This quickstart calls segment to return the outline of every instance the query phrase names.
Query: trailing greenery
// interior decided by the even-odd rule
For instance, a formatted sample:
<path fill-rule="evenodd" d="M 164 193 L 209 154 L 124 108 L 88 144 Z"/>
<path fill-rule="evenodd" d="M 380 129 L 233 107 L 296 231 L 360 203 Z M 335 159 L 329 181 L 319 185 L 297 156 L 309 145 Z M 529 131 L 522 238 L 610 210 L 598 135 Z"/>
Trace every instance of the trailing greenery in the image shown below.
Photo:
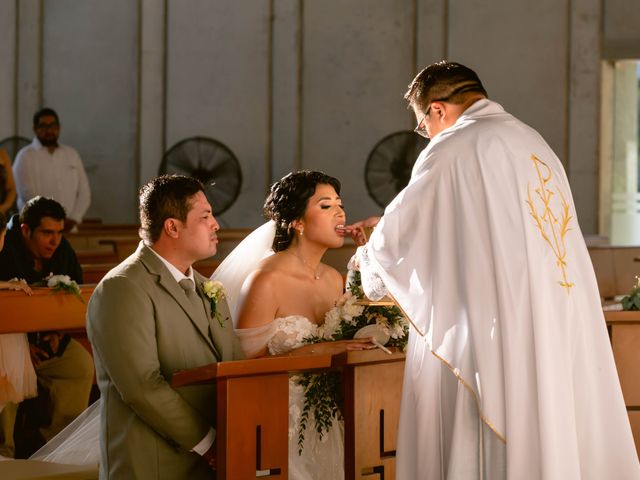
<path fill-rule="evenodd" d="M 306 337 L 303 342 L 308 344 L 353 339 L 358 330 L 368 325 L 376 325 L 390 337 L 387 345 L 405 350 L 408 339 L 408 325 L 398 306 L 381 306 L 359 305 L 359 301 L 365 298 L 362 290 L 360 272 L 351 272 L 348 291 L 326 315 L 324 324 L 319 327 L 317 334 Z M 333 421 L 341 419 L 340 376 L 339 372 L 325 372 L 321 373 L 308 373 L 297 376 L 296 383 L 302 386 L 305 398 L 298 433 L 298 450 L 300 455 L 303 449 L 305 433 L 310 418 L 314 419 L 316 432 L 320 438 L 332 427 Z"/>
<path fill-rule="evenodd" d="M 305 433 L 310 415 L 312 415 L 315 422 L 315 430 L 321 440 L 324 435 L 331 428 L 334 419 L 338 420 L 342 419 L 342 414 L 341 410 L 342 400 L 339 396 L 341 379 L 340 373 L 336 371 L 331 372 L 313 373 L 308 373 L 302 374 L 297 377 L 297 384 L 302 386 L 304 390 L 305 398 L 299 426 L 298 437 L 298 453 L 301 454 L 303 449 L 304 443 Z"/>

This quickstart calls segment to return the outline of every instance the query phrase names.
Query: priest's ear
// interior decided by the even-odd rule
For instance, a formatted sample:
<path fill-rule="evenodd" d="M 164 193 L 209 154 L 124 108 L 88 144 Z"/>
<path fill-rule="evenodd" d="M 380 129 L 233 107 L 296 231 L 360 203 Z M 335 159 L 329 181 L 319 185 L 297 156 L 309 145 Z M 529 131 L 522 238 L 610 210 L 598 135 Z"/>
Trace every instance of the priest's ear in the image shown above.
<path fill-rule="evenodd" d="M 437 101 L 433 101 L 430 105 L 430 115 L 434 120 L 442 118 L 446 116 L 447 112 L 447 105 L 445 102 Z"/>

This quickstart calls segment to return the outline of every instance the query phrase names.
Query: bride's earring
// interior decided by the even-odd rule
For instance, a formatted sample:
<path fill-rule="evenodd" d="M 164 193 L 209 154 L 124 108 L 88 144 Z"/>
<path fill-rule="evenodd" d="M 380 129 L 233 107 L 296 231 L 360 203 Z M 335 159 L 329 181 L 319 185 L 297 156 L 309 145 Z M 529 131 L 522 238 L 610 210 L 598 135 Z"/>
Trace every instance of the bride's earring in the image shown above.
<path fill-rule="evenodd" d="M 299 231 L 299 235 L 302 236 L 303 236 L 304 228 L 301 228 Z"/>

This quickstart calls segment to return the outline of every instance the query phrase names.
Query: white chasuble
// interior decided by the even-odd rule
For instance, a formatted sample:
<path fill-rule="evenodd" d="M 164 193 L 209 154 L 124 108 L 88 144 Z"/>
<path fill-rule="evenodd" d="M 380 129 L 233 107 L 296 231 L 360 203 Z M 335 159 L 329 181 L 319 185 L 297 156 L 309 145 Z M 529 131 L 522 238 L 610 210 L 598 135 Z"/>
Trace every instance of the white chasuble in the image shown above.
<path fill-rule="evenodd" d="M 404 480 L 425 479 L 639 479 L 640 469 L 612 355 L 593 269 L 576 217 L 569 185 L 560 161 L 539 134 L 488 100 L 480 100 L 467 109 L 454 125 L 436 136 L 416 161 L 409 184 L 386 209 L 368 244 L 358 250 L 365 291 L 375 297 L 375 280 L 380 280 L 413 321 L 406 362 L 397 453 L 397 478 Z"/>

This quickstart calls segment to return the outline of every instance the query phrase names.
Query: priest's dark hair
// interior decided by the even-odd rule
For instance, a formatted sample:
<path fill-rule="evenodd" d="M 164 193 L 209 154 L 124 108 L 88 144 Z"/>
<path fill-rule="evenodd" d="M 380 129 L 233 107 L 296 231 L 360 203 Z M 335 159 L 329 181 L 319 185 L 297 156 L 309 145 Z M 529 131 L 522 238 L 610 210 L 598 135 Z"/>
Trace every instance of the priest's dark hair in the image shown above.
<path fill-rule="evenodd" d="M 58 221 L 66 219 L 66 213 L 63 206 L 58 202 L 51 198 L 40 196 L 36 196 L 27 201 L 22 210 L 19 216 L 20 224 L 26 224 L 29 228 L 32 235 L 36 228 L 40 226 L 41 218 L 48 217 Z"/>
<path fill-rule="evenodd" d="M 415 105 L 423 111 L 427 110 L 429 105 L 435 101 L 440 101 L 458 104 L 463 102 L 467 92 L 479 93 L 486 97 L 487 93 L 478 76 L 473 70 L 461 64 L 454 62 L 440 61 L 425 68 L 416 76 L 409 86 L 404 98 L 408 101 L 410 106 Z"/>
<path fill-rule="evenodd" d="M 146 244 L 152 244 L 159 239 L 163 229 L 165 220 L 173 217 L 181 222 L 186 222 L 187 216 L 192 207 L 192 198 L 200 191 L 204 192 L 204 186 L 198 179 L 182 175 L 162 175 L 150 181 L 141 188 L 139 192 L 140 229 L 139 234 Z"/>
<path fill-rule="evenodd" d="M 319 171 L 302 170 L 290 173 L 271 186 L 270 193 L 264 203 L 264 215 L 269 219 L 274 221 L 276 225 L 276 232 L 272 247 L 274 253 L 284 250 L 290 246 L 295 234 L 292 224 L 295 220 L 301 219 L 304 215 L 309 199 L 313 196 L 318 185 L 331 185 L 338 195 L 342 186 L 337 179 Z"/>

